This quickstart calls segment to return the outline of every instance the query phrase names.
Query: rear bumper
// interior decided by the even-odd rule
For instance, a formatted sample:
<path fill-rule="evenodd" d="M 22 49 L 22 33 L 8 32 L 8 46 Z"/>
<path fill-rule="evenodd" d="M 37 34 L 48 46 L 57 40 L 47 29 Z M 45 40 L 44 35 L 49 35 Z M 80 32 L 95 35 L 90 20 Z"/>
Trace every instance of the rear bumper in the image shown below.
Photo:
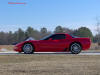
<path fill-rule="evenodd" d="M 83 44 L 82 50 L 83 49 L 84 50 L 88 50 L 90 48 L 91 44 L 90 42 Z"/>

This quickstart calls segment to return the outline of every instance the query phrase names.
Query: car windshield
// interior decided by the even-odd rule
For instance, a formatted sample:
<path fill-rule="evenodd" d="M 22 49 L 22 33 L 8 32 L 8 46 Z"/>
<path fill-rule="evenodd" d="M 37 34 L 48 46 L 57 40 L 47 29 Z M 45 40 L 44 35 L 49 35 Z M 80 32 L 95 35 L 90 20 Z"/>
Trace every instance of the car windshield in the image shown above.
<path fill-rule="evenodd" d="M 49 35 L 40 39 L 41 40 L 45 40 L 52 36 L 54 34 L 50 34 L 52 35 Z"/>
<path fill-rule="evenodd" d="M 68 34 L 73 37 L 71 38 L 78 38 L 78 36 L 75 36 L 71 34 Z"/>

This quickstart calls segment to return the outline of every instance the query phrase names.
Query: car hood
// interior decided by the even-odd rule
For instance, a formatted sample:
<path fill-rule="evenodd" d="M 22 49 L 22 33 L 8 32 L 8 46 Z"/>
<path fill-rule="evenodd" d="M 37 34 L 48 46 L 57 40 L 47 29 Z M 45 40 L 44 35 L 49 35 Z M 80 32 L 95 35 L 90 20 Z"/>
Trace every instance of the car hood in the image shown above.
<path fill-rule="evenodd" d="M 21 46 L 25 43 L 37 42 L 40 40 L 30 40 L 28 41 L 24 41 L 17 44 L 14 46 Z"/>

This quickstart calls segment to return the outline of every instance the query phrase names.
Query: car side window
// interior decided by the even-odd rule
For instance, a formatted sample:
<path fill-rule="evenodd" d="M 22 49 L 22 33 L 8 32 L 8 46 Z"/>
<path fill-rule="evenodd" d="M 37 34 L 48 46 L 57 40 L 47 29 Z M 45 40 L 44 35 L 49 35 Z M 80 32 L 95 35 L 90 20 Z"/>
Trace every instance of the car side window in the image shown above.
<path fill-rule="evenodd" d="M 67 38 L 66 37 L 66 35 L 64 34 L 55 34 L 57 35 L 53 35 L 52 38 L 54 40 L 58 40 Z"/>
<path fill-rule="evenodd" d="M 52 35 L 48 37 L 43 40 L 48 40 L 54 36 Z"/>

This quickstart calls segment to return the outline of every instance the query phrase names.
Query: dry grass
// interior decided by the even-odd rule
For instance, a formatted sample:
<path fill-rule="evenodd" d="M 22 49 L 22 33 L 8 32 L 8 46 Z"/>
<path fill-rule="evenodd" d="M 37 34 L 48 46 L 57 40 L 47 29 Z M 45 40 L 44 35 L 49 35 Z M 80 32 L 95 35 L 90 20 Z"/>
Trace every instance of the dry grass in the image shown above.
<path fill-rule="evenodd" d="M 92 43 L 90 49 L 91 50 L 100 50 L 100 45 L 99 47 L 98 43 Z"/>
<path fill-rule="evenodd" d="M 0 75 L 100 75 L 100 56 L 89 56 L 79 55 L 63 54 L 37 54 L 27 55 L 21 54 L 23 55 L 4 55 L 0 56 Z"/>
<path fill-rule="evenodd" d="M 10 51 L 11 50 L 12 52 L 14 45 L 0 45 L 0 49 L 6 49 Z"/>

